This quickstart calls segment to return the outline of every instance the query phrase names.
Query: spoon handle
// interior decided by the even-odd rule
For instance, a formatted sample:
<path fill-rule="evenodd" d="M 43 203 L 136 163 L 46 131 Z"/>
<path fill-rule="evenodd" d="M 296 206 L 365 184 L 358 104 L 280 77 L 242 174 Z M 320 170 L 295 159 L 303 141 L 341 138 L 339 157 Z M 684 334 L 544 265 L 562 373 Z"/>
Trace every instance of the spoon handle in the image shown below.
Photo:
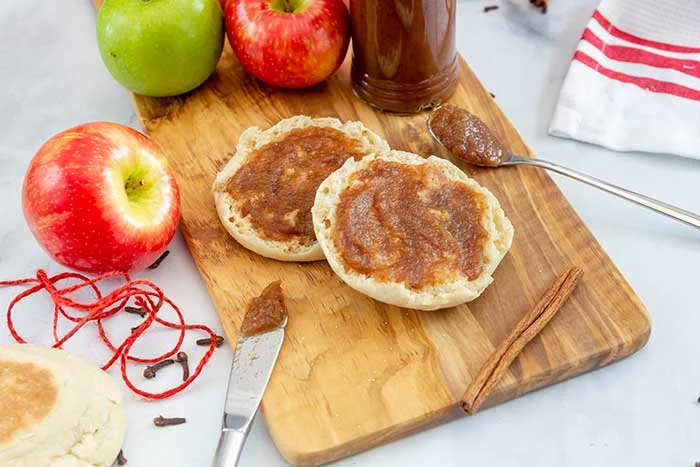
<path fill-rule="evenodd" d="M 599 179 L 576 171 L 550 162 L 538 159 L 521 157 L 513 155 L 504 165 L 531 165 L 547 169 L 585 183 L 620 197 L 628 200 L 697 228 L 700 228 L 700 216 L 696 214 L 646 196 L 617 186 L 606 182 Z"/>

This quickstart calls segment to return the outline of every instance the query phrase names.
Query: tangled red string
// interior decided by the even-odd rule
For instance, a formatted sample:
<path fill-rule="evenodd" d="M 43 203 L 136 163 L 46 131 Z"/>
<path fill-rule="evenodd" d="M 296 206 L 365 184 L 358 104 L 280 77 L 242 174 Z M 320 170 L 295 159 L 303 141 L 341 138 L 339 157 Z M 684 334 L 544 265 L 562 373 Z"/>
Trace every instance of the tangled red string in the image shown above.
<path fill-rule="evenodd" d="M 52 329 L 53 341 L 52 347 L 59 348 L 90 322 L 96 322 L 100 338 L 113 355 L 101 368 L 106 371 L 119 359 L 121 375 L 127 387 L 140 396 L 150 399 L 159 400 L 167 398 L 180 392 L 190 385 L 199 375 L 212 356 L 216 346 L 216 333 L 208 327 L 200 324 L 187 324 L 179 308 L 153 282 L 142 279 L 133 279 L 126 273 L 106 273 L 91 279 L 81 274 L 73 272 L 63 272 L 50 277 L 41 269 L 36 272 L 36 277 L 17 280 L 0 281 L 0 286 L 9 286 L 32 285 L 12 299 L 6 312 L 6 323 L 10 333 L 17 343 L 27 343 L 16 330 L 13 321 L 13 312 L 15 307 L 21 300 L 42 290 L 49 294 L 54 304 Z M 211 340 L 209 347 L 190 376 L 179 385 L 163 392 L 153 393 L 140 389 L 133 384 L 127 373 L 127 361 L 151 365 L 175 355 L 181 348 L 187 331 L 197 330 L 208 334 Z M 179 331 L 177 342 L 170 350 L 161 355 L 150 358 L 142 358 L 131 355 L 130 351 L 135 343 L 154 323 Z M 146 314 L 144 321 L 118 346 L 111 341 L 105 331 L 103 320 L 120 313 L 132 298 L 135 305 L 141 308 Z M 122 277 L 126 283 L 103 296 L 97 285 L 102 280 Z M 95 294 L 95 301 L 85 303 L 74 300 L 68 296 L 87 287 Z M 168 321 L 157 315 L 164 304 L 169 306 L 177 315 L 177 322 Z M 60 316 L 76 324 L 61 337 L 57 334 Z M 78 280 L 74 285 L 59 287 L 61 282 Z M 68 309 L 79 311 L 79 315 L 70 315 Z"/>

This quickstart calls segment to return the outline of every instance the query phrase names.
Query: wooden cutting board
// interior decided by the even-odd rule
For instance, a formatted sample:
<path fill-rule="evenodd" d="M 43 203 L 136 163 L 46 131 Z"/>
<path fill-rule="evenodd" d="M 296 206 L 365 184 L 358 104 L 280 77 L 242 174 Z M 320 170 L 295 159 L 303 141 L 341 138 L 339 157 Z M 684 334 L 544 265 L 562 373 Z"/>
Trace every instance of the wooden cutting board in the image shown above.
<path fill-rule="evenodd" d="M 246 303 L 273 280 L 281 279 L 290 314 L 286 340 L 262 405 L 268 429 L 281 454 L 292 464 L 315 465 L 335 460 L 463 415 L 458 400 L 485 359 L 523 314 L 527 312 L 560 272 L 572 265 L 582 266 L 586 274 L 572 297 L 546 329 L 525 348 L 485 404 L 490 406 L 616 361 L 643 347 L 650 334 L 650 321 L 642 303 L 547 174 L 535 168 L 474 169 L 465 165 L 464 170 L 495 193 L 516 229 L 513 246 L 495 274 L 495 281 L 477 301 L 446 311 L 421 312 L 385 305 L 359 294 L 342 283 L 324 262 L 305 264 L 283 263 L 263 258 L 240 247 L 219 224 L 210 191 L 215 174 L 229 158 L 242 131 L 253 124 L 265 128 L 284 118 L 299 114 L 358 120 L 387 139 L 392 147 L 427 155 L 438 151 L 426 131 L 426 115 L 400 116 L 375 112 L 352 96 L 348 61 L 329 82 L 305 91 L 282 91 L 257 82 L 245 73 L 227 45 L 216 72 L 202 87 L 186 95 L 167 99 L 132 97 L 144 130 L 165 149 L 175 170 L 182 194 L 182 229 L 196 263 L 207 286 L 230 343 L 235 343 Z M 480 116 L 516 154 L 531 154 L 528 148 L 466 64 L 462 63 L 459 89 L 450 101 Z"/>

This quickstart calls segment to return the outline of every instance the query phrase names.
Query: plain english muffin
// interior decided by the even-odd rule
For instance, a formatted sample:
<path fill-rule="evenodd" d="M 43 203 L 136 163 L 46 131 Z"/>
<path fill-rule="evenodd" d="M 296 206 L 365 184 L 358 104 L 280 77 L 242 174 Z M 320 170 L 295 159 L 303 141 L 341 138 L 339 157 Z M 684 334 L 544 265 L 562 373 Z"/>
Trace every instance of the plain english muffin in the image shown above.
<path fill-rule="evenodd" d="M 32 344 L 0 345 L 0 467 L 111 467 L 121 449 L 126 429 L 126 417 L 122 402 L 122 395 L 114 380 L 97 366 L 62 350 Z"/>
<path fill-rule="evenodd" d="M 312 211 L 316 235 L 330 265 L 337 275 L 351 287 L 381 302 L 414 309 L 431 310 L 455 306 L 476 299 L 493 280 L 492 274 L 511 246 L 514 230 L 494 195 L 448 161 L 437 157 L 424 158 L 407 152 L 391 151 L 384 154 L 370 155 L 359 161 L 349 160 L 319 186 Z"/>
<path fill-rule="evenodd" d="M 213 187 L 213 193 L 218 215 L 226 230 L 243 246 L 263 256 L 283 261 L 312 261 L 325 259 L 323 253 L 316 240 L 310 211 L 319 184 L 348 159 L 360 159 L 370 153 L 389 151 L 386 142 L 359 122 L 342 122 L 334 118 L 312 118 L 305 116 L 296 116 L 281 121 L 265 131 L 253 126 L 241 135 L 234 155 L 217 175 Z"/>

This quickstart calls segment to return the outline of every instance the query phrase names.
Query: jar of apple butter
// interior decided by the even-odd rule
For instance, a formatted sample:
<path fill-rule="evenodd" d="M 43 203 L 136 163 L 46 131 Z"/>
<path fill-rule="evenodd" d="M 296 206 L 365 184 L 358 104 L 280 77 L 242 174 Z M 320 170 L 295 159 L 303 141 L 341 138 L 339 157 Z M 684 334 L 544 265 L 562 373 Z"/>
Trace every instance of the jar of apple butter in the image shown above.
<path fill-rule="evenodd" d="M 412 113 L 435 107 L 449 98 L 456 88 L 459 69 L 455 43 L 455 20 L 456 0 L 350 0 L 353 44 L 352 79 L 354 93 L 362 100 L 374 107 L 384 110 L 405 113 Z"/>

